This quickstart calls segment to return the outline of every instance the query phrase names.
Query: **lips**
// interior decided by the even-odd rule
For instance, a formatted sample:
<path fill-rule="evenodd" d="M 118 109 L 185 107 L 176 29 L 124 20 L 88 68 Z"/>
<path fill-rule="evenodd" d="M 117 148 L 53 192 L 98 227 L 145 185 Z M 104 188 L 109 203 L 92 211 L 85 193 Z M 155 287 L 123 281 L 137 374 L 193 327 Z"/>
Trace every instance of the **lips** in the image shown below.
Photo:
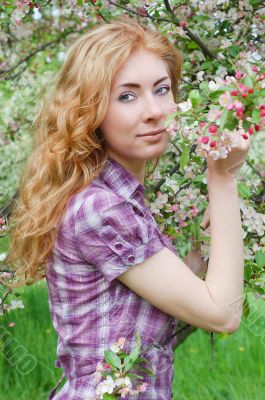
<path fill-rule="evenodd" d="M 154 136 L 165 131 L 165 129 L 159 129 L 161 130 L 153 131 L 146 133 L 138 135 L 136 136 Z"/>

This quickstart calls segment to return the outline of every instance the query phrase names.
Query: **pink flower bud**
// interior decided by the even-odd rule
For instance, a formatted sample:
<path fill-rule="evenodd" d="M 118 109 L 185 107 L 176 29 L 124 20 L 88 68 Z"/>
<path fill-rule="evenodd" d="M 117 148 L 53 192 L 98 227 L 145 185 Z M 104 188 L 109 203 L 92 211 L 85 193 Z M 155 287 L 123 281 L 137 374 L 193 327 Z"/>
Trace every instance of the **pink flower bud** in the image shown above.
<path fill-rule="evenodd" d="M 251 135 L 253 135 L 253 131 L 252 127 L 249 127 L 248 129 L 248 133 Z"/>
<path fill-rule="evenodd" d="M 231 93 L 232 96 L 237 96 L 238 95 L 238 91 L 236 90 L 232 90 Z"/>
<path fill-rule="evenodd" d="M 254 92 L 253 88 L 249 88 L 248 91 L 249 94 L 252 94 Z"/>
<path fill-rule="evenodd" d="M 247 140 L 248 139 L 248 135 L 245 133 L 242 135 L 241 135 L 243 138 Z"/>
<path fill-rule="evenodd" d="M 265 109 L 261 109 L 260 112 L 260 116 L 263 117 L 265 116 Z"/>
<path fill-rule="evenodd" d="M 243 74 L 239 71 L 237 71 L 235 75 L 235 77 L 238 81 L 239 80 L 243 77 Z"/>
<path fill-rule="evenodd" d="M 257 72 L 259 71 L 259 69 L 255 64 L 252 68 L 252 71 Z"/>
<path fill-rule="evenodd" d="M 218 128 L 216 125 L 210 125 L 208 129 L 209 132 L 213 134 L 217 132 Z"/>
<path fill-rule="evenodd" d="M 262 110 L 265 109 L 265 104 L 261 104 L 263 105 L 259 105 L 261 106 L 259 107 L 261 111 Z"/>
<path fill-rule="evenodd" d="M 207 144 L 209 141 L 209 137 L 205 136 L 202 138 L 202 143 L 205 144 Z"/>
<path fill-rule="evenodd" d="M 172 205 L 171 210 L 173 211 L 177 211 L 178 210 L 178 206 L 179 205 L 176 204 Z"/>
<path fill-rule="evenodd" d="M 233 110 L 235 107 L 236 106 L 232 103 L 231 103 L 227 105 L 226 109 L 229 110 Z"/>
<path fill-rule="evenodd" d="M 205 120 L 204 122 L 200 122 L 200 124 L 199 124 L 202 129 L 206 124 Z"/>
<path fill-rule="evenodd" d="M 256 132 L 260 131 L 261 130 L 261 126 L 259 125 L 255 125 L 254 128 Z"/>
<path fill-rule="evenodd" d="M 247 93 L 241 93 L 242 98 L 246 98 L 248 95 Z"/>
<path fill-rule="evenodd" d="M 210 143 L 210 147 L 215 148 L 216 146 L 216 142 L 215 141 L 211 141 Z"/>
<path fill-rule="evenodd" d="M 181 25 L 179 26 L 183 28 L 186 27 L 186 22 L 184 21 L 180 21 L 179 25 Z"/>

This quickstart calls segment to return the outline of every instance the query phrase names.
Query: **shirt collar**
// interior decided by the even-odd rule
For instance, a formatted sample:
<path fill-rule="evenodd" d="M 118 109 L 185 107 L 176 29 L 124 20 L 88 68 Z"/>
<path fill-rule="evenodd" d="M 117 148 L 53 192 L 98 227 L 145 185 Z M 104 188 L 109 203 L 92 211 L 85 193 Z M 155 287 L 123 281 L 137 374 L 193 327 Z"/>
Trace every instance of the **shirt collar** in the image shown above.
<path fill-rule="evenodd" d="M 138 181 L 127 169 L 111 157 L 108 155 L 106 162 L 102 171 L 99 176 L 100 179 L 104 181 L 104 182 L 113 192 L 117 193 L 126 198 L 131 197 L 136 190 L 140 191 L 144 197 L 145 190 L 145 186 Z"/>

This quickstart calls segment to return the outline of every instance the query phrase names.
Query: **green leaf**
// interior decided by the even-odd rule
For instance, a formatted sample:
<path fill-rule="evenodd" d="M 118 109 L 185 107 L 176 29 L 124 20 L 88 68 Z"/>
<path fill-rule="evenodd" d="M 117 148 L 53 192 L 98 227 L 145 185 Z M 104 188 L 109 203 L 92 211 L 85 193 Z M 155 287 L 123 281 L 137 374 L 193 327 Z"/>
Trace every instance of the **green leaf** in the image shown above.
<path fill-rule="evenodd" d="M 239 53 L 241 51 L 241 47 L 236 45 L 233 45 L 231 46 L 227 49 L 229 53 L 232 57 L 236 57 Z"/>
<path fill-rule="evenodd" d="M 244 120 L 243 123 L 243 127 L 246 132 L 247 132 L 250 126 L 251 126 L 251 122 L 246 120 Z"/>
<path fill-rule="evenodd" d="M 82 6 L 83 4 L 83 0 L 77 0 L 77 5 Z"/>
<path fill-rule="evenodd" d="M 221 132 L 224 128 L 224 126 L 227 121 L 228 117 L 228 110 L 226 109 L 224 109 L 221 116 L 220 121 L 220 128 L 219 128 Z"/>
<path fill-rule="evenodd" d="M 185 146 L 181 155 L 180 160 L 180 167 L 182 170 L 183 172 L 184 167 L 188 164 L 190 157 L 189 153 L 190 149 L 188 146 Z"/>
<path fill-rule="evenodd" d="M 113 395 L 105 393 L 103 395 L 103 400 L 117 400 L 117 396 L 115 395 Z"/>
<path fill-rule="evenodd" d="M 213 65 L 212 61 L 205 61 L 205 63 L 204 61 L 200 67 L 200 70 L 208 69 L 208 68 L 212 67 L 212 63 Z"/>
<path fill-rule="evenodd" d="M 197 240 L 200 235 L 200 222 L 199 221 L 193 222 L 190 226 L 190 231 L 195 238 L 195 240 L 196 238 Z"/>
<path fill-rule="evenodd" d="M 225 128 L 231 131 L 235 131 L 234 130 L 237 126 L 238 125 L 238 121 L 235 117 L 231 116 L 230 115 L 231 111 L 229 111 L 229 112 L 226 123 L 225 124 L 224 128 Z"/>
<path fill-rule="evenodd" d="M 140 334 L 137 331 L 136 335 L 137 339 L 137 344 L 136 346 L 127 357 L 124 358 L 124 364 L 125 368 L 124 371 L 126 372 L 130 370 L 138 358 L 139 354 L 140 354 L 141 342 Z"/>
<path fill-rule="evenodd" d="M 248 299 L 248 297 L 246 296 L 243 303 L 243 316 L 248 317 L 248 316 L 250 312 L 250 307 Z"/>
<path fill-rule="evenodd" d="M 253 88 L 253 83 L 252 79 L 248 76 L 246 76 L 243 80 L 243 84 L 249 88 Z"/>
<path fill-rule="evenodd" d="M 260 120 L 260 114 L 259 110 L 255 109 L 254 109 L 252 113 L 252 121 L 254 124 L 258 124 Z"/>
<path fill-rule="evenodd" d="M 137 370 L 142 371 L 146 373 L 151 376 L 156 377 L 156 374 L 155 374 L 150 370 L 146 368 L 142 367 L 137 367 Z"/>
<path fill-rule="evenodd" d="M 110 350 L 106 351 L 104 351 L 105 358 L 107 363 L 116 368 L 120 369 L 121 367 L 121 361 L 119 357 L 113 352 Z"/>
<path fill-rule="evenodd" d="M 191 92 L 190 92 L 188 97 L 191 101 L 193 107 L 196 107 L 201 101 L 200 93 L 198 89 L 193 89 L 195 90 L 191 90 Z"/>
<path fill-rule="evenodd" d="M 238 182 L 237 189 L 238 187 L 238 192 L 240 196 L 240 197 L 248 199 L 249 197 L 250 199 L 251 193 L 249 188 L 245 183 L 241 182 Z"/>
<path fill-rule="evenodd" d="M 246 281 L 250 281 L 249 280 L 251 277 L 252 273 L 252 269 L 250 265 L 249 264 L 245 264 L 244 269 L 244 278 Z"/>
<path fill-rule="evenodd" d="M 255 254 L 255 260 L 258 266 L 262 268 L 265 267 L 265 253 L 261 251 L 257 251 Z"/>

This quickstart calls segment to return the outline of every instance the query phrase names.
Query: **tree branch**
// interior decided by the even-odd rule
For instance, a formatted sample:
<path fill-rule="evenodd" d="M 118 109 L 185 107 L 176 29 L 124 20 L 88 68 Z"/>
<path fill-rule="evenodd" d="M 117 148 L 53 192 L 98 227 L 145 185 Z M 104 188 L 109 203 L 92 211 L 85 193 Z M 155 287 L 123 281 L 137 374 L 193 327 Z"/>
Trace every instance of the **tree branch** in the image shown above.
<path fill-rule="evenodd" d="M 172 14 L 173 19 L 162 18 L 158 18 L 150 16 L 146 10 L 146 15 L 142 15 L 142 14 L 121 5 L 119 5 L 111 0 L 108 0 L 109 3 L 115 6 L 123 9 L 129 12 L 129 13 L 137 15 L 143 18 L 148 18 L 154 21 L 161 21 L 171 23 L 177 26 L 179 26 L 179 22 L 180 22 L 175 16 L 172 10 L 168 1 L 164 0 L 164 3 L 167 10 L 168 11 Z M 216 57 L 201 40 L 201 39 L 191 32 L 187 27 L 183 27 L 183 29 L 189 38 L 198 44 L 198 45 L 209 58 L 215 59 Z"/>
<path fill-rule="evenodd" d="M 13 66 L 6 70 L 0 70 L 0 75 L 9 74 L 16 69 L 22 64 L 27 61 L 33 57 L 39 52 L 43 51 L 47 48 L 56 44 L 69 35 L 73 33 L 80 33 L 80 31 L 74 30 L 70 30 L 64 32 L 58 37 L 54 40 L 37 47 L 34 51 L 30 53 L 22 59 L 19 61 Z M 10 75 L 3 79 L 1 80 L 6 80 L 13 79 L 14 75 Z"/>
<path fill-rule="evenodd" d="M 96 13 L 107 23 L 109 23 L 109 22 L 100 12 L 96 7 L 96 6 L 92 0 L 90 0 L 90 2 L 95 9 Z"/>

